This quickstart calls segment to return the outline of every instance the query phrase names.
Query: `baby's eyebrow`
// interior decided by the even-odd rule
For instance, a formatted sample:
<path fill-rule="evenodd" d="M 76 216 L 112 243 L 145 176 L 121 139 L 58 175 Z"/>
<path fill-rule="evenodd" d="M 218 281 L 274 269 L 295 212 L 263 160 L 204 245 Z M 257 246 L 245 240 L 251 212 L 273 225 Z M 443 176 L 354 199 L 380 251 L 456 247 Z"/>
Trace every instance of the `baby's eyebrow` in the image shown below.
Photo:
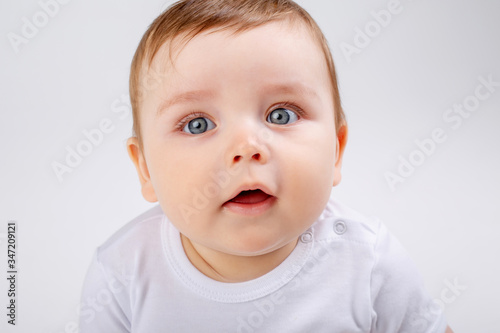
<path fill-rule="evenodd" d="M 309 87 L 299 82 L 297 83 L 278 83 L 268 84 L 261 87 L 259 94 L 263 96 L 266 95 L 294 96 L 311 97 L 317 97 L 317 93 Z M 167 99 L 158 107 L 156 117 L 160 117 L 166 110 L 174 105 L 207 99 L 214 98 L 216 94 L 213 90 L 194 90 L 179 93 Z"/>
<path fill-rule="evenodd" d="M 199 101 L 205 99 L 212 98 L 215 96 L 215 92 L 210 90 L 196 90 L 192 91 L 182 92 L 167 99 L 161 103 L 157 110 L 156 117 L 159 117 L 165 111 L 169 108 L 176 104 L 186 103 L 193 101 Z"/>
<path fill-rule="evenodd" d="M 276 95 L 287 95 L 307 97 L 317 97 L 317 92 L 306 85 L 299 82 L 294 82 L 292 83 L 284 83 L 270 84 L 263 86 L 260 92 L 261 94 Z"/>

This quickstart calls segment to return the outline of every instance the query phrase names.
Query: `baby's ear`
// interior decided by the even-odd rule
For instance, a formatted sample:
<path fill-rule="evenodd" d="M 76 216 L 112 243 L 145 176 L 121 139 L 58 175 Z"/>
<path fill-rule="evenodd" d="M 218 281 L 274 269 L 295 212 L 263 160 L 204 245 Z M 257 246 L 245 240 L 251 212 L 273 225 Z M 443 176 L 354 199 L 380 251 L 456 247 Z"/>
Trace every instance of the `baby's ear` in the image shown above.
<path fill-rule="evenodd" d="M 341 180 L 341 173 L 342 161 L 343 155 L 347 141 L 348 133 L 348 129 L 347 124 L 343 124 L 337 133 L 336 154 L 335 168 L 334 173 L 334 178 L 333 187 L 339 184 Z"/>
<path fill-rule="evenodd" d="M 142 194 L 145 199 L 150 202 L 156 202 L 158 201 L 152 184 L 149 172 L 144 155 L 139 145 L 137 137 L 130 137 L 127 141 L 127 150 L 130 158 L 134 164 L 136 168 L 139 178 L 141 185 L 142 190 Z"/>

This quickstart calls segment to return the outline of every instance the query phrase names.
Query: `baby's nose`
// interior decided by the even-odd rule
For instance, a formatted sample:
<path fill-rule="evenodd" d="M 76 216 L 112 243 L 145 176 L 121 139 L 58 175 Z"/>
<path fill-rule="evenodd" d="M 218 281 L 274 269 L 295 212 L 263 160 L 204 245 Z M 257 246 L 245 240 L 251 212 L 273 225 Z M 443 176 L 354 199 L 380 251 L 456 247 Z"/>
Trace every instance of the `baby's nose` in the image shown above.
<path fill-rule="evenodd" d="M 245 163 L 256 162 L 262 164 L 267 163 L 269 156 L 269 149 L 266 143 L 259 139 L 259 137 L 252 132 L 248 133 L 240 132 L 233 138 L 229 139 L 226 159 L 229 167 L 230 166 L 241 163 Z"/>
<path fill-rule="evenodd" d="M 233 162 L 238 162 L 243 159 L 243 158 L 252 160 L 261 161 L 261 156 L 262 156 L 260 152 L 254 152 L 254 153 L 251 151 L 257 151 L 257 149 L 251 149 L 254 147 L 245 147 L 241 149 L 238 150 L 242 151 L 242 154 L 235 155 L 233 158 Z"/>

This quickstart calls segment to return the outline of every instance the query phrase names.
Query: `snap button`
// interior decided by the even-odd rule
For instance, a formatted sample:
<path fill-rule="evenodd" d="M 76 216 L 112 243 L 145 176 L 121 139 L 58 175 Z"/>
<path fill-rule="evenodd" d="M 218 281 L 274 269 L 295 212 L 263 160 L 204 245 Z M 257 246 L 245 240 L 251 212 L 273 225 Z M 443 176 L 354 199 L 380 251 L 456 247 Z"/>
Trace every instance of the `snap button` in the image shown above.
<path fill-rule="evenodd" d="M 343 234 L 347 231 L 347 227 L 344 221 L 337 221 L 334 226 L 334 230 L 338 235 L 342 235 Z"/>
<path fill-rule="evenodd" d="M 306 243 L 308 243 L 312 241 L 313 240 L 313 236 L 312 232 L 308 231 L 308 232 L 303 233 L 300 237 L 301 242 Z"/>

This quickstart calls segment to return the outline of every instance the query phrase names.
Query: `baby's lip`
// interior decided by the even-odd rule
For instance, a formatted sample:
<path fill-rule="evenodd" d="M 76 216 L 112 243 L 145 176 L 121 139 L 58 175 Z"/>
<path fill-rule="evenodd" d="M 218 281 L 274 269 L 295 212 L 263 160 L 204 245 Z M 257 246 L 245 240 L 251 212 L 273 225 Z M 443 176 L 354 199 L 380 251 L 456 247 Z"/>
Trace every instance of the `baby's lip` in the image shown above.
<path fill-rule="evenodd" d="M 250 194 L 250 192 L 254 192 L 255 195 L 262 198 L 263 199 L 269 197 L 273 197 L 272 193 L 268 188 L 261 184 L 254 184 L 252 185 L 244 185 L 238 188 L 225 203 L 230 202 L 244 202 L 246 201 L 241 198 L 246 194 Z"/>

